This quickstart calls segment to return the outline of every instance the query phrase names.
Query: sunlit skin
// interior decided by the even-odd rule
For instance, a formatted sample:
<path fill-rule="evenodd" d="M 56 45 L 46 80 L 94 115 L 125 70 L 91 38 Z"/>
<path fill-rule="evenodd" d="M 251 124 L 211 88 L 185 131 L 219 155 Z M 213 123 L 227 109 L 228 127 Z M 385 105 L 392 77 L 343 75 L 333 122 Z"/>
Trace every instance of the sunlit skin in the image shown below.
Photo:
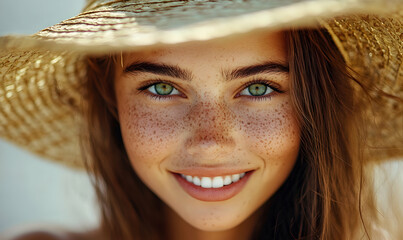
<path fill-rule="evenodd" d="M 300 140 L 300 132 L 291 103 L 288 72 L 283 69 L 274 69 L 245 76 L 230 76 L 235 69 L 271 63 L 288 67 L 287 51 L 283 33 L 269 33 L 265 32 L 206 42 L 193 42 L 123 54 L 123 68 L 117 63 L 115 87 L 120 125 L 125 146 L 134 170 L 142 180 L 169 207 L 165 220 L 173 226 L 175 222 L 188 232 L 199 232 L 192 237 L 206 233 L 213 239 L 220 235 L 235 239 L 232 235 L 245 236 L 249 234 L 256 218 L 253 214 L 263 203 L 269 199 L 284 182 L 294 166 L 298 153 Z M 192 197 L 180 186 L 172 173 L 179 173 L 185 169 L 198 170 L 213 169 L 220 177 L 220 171 L 255 170 L 240 192 L 231 198 L 223 201 L 202 201 Z M 146 71 L 137 64 L 143 62 L 174 66 L 183 70 L 183 76 L 169 76 L 163 73 Z M 153 84 L 163 82 L 174 88 L 169 95 L 156 95 Z M 247 88 L 255 82 L 260 87 L 267 86 L 266 94 L 259 96 L 252 96 Z M 179 234 L 180 229 L 175 229 L 171 236 L 185 236 Z"/>

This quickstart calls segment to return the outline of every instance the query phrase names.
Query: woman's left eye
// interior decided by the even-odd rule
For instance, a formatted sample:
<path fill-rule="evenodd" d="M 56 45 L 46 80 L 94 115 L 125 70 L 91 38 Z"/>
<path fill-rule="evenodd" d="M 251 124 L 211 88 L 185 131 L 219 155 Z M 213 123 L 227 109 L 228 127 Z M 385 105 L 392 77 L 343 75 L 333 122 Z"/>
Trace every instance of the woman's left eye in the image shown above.
<path fill-rule="evenodd" d="M 273 92 L 274 91 L 273 88 L 272 88 L 266 84 L 262 83 L 253 83 L 242 90 L 239 94 L 239 95 L 254 96 L 262 96 L 267 95 Z"/>
<path fill-rule="evenodd" d="M 165 95 L 175 95 L 180 94 L 178 90 L 170 84 L 164 83 L 160 82 L 162 83 L 157 83 L 152 85 L 147 88 L 147 90 L 156 95 L 162 96 Z"/>

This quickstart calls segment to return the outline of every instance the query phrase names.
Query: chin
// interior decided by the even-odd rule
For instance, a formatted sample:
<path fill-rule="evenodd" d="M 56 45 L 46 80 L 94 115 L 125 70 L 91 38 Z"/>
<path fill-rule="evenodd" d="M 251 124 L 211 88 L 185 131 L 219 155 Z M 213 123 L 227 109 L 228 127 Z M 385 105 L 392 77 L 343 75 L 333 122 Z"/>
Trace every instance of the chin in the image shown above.
<path fill-rule="evenodd" d="M 197 210 L 193 209 L 193 211 L 183 212 L 177 212 L 184 221 L 195 228 L 204 231 L 224 231 L 229 230 L 236 227 L 242 223 L 247 219 L 249 215 L 245 212 L 235 212 L 233 208 L 227 208 L 221 209 L 214 207 L 209 209 L 204 208 Z M 237 209 L 242 209 L 241 207 Z"/>
<path fill-rule="evenodd" d="M 202 220 L 198 220 L 191 219 L 191 221 L 185 221 L 192 226 L 197 229 L 203 231 L 213 232 L 230 230 L 231 229 L 237 227 L 242 221 L 235 222 L 233 219 L 229 219 L 229 221 L 223 221 L 216 219 L 217 220 L 211 219 L 206 221 Z"/>

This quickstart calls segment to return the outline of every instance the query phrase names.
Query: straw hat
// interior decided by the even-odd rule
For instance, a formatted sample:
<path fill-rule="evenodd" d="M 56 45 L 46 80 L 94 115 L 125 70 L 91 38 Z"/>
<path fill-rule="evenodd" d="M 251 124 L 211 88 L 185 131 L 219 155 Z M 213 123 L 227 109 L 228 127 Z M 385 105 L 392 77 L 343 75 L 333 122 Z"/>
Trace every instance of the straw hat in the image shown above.
<path fill-rule="evenodd" d="M 319 0 L 315 1 L 297 0 L 270 1 L 266 0 L 219 0 L 170 1 L 154 0 L 150 1 L 90 0 L 81 14 L 39 32 L 31 36 L 5 36 L 0 38 L 0 136 L 44 157 L 62 162 L 70 166 L 82 167 L 78 137 L 81 118 L 79 107 L 82 97 L 82 86 L 86 76 L 86 66 L 83 60 L 87 54 L 103 54 L 166 44 L 205 40 L 236 35 L 264 29 L 271 30 L 293 27 L 321 26 L 328 30 L 348 64 L 371 84 L 391 95 L 403 98 L 403 48 L 402 44 L 403 32 L 403 3 L 399 0 L 392 1 L 346 0 Z M 381 107 L 375 111 L 368 106 L 368 116 L 374 119 L 374 124 L 368 127 L 368 142 L 367 155 L 372 159 L 382 159 L 403 155 L 403 103 L 376 93 L 372 93 Z"/>

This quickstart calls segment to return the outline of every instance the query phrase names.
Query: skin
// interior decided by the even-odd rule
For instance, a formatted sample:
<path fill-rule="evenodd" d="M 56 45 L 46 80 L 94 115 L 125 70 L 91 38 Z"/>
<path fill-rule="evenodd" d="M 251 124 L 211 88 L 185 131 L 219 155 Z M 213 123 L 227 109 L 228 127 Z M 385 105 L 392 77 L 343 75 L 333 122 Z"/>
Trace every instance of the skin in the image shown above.
<path fill-rule="evenodd" d="M 204 42 L 192 42 L 134 52 L 123 56 L 123 69 L 118 62 L 115 78 L 115 89 L 119 119 L 124 143 L 130 160 L 135 171 L 145 184 L 167 205 L 165 214 L 168 236 L 173 239 L 224 239 L 245 239 L 250 235 L 258 214 L 256 210 L 273 195 L 286 179 L 294 166 L 299 150 L 300 129 L 295 118 L 295 114 L 291 104 L 288 72 L 268 72 L 227 80 L 224 72 L 229 72 L 236 68 L 265 63 L 269 61 L 288 65 L 287 52 L 283 32 L 261 32 L 231 38 Z M 255 170 L 243 188 L 236 196 L 224 201 L 203 201 L 193 198 L 179 185 L 172 172 L 179 172 L 185 169 L 223 169 L 236 171 L 240 169 Z M 140 71 L 123 71 L 132 65 L 140 62 L 149 62 L 177 66 L 186 71 L 191 79 L 185 80 L 181 78 Z M 250 96 L 246 90 L 253 80 L 269 80 L 280 92 L 274 91 L 263 97 Z M 157 98 L 150 90 L 148 81 L 157 79 L 165 81 L 178 90 L 175 95 Z"/>

